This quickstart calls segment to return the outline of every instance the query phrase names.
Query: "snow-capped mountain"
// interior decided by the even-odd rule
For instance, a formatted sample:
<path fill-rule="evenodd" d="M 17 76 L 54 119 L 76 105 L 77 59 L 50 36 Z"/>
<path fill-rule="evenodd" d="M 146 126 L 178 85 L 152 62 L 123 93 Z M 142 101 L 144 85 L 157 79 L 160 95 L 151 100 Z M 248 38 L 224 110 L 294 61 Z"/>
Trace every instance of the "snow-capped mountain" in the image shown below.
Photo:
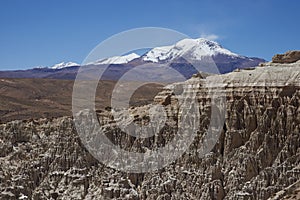
<path fill-rule="evenodd" d="M 62 62 L 57 64 L 56 64 L 53 66 L 49 68 L 54 69 L 60 69 L 70 67 L 76 66 L 80 66 L 80 64 L 72 62 Z"/>
<path fill-rule="evenodd" d="M 171 62 L 177 60 L 177 61 L 181 58 L 192 61 L 201 61 L 202 57 L 206 56 L 210 56 L 215 62 L 219 69 L 220 73 L 226 73 L 238 68 L 252 67 L 257 66 L 260 62 L 264 62 L 264 59 L 250 58 L 236 54 L 227 49 L 223 48 L 221 45 L 216 42 L 208 40 L 203 38 L 193 39 L 188 38 L 177 42 L 173 45 L 168 46 L 156 47 L 141 56 L 135 53 L 131 53 L 126 55 L 120 56 L 115 56 L 108 58 L 102 59 L 95 62 L 88 64 L 99 65 L 115 64 L 122 65 L 131 64 L 131 61 L 138 59 L 140 64 L 143 64 L 143 62 L 150 63 L 158 63 Z M 60 69 L 72 66 L 79 66 L 79 64 L 71 62 L 66 63 L 62 62 L 51 67 L 53 69 Z M 177 62 L 178 68 L 181 66 L 184 68 L 185 63 L 181 63 L 180 66 Z"/>
<path fill-rule="evenodd" d="M 154 48 L 145 54 L 141 57 L 142 61 L 149 63 L 169 63 L 178 70 L 182 73 L 186 74 L 188 78 L 192 72 L 186 72 L 189 67 L 186 67 L 189 65 L 189 61 L 193 61 L 192 63 L 200 61 L 205 57 L 209 56 L 214 62 L 218 68 L 220 73 L 227 73 L 232 71 L 238 68 L 242 68 L 255 67 L 260 63 L 265 61 L 264 59 L 256 58 L 252 58 L 236 54 L 227 49 L 223 48 L 221 45 L 216 42 L 212 41 L 202 38 L 196 39 L 184 39 L 180 41 L 173 45 Z"/>
<path fill-rule="evenodd" d="M 196 59 L 201 59 L 202 56 L 215 56 L 219 54 L 227 55 L 233 57 L 238 57 L 238 55 L 224 48 L 216 42 L 207 40 L 208 39 L 200 38 L 198 39 L 184 39 L 171 46 L 158 47 L 151 50 L 143 56 L 143 60 L 146 61 L 150 62 L 154 62 L 156 63 L 161 61 L 172 60 L 181 57 L 187 57 L 187 56 L 191 59 L 198 60 Z"/>
<path fill-rule="evenodd" d="M 132 53 L 127 55 L 121 56 L 116 56 L 104 59 L 96 62 L 95 64 L 125 64 L 135 59 L 140 57 L 139 55 L 135 53 Z"/>
<path fill-rule="evenodd" d="M 136 75 L 137 78 L 143 79 L 146 74 L 151 74 L 152 66 L 154 67 L 163 74 L 164 66 L 171 67 L 176 70 L 187 78 L 189 78 L 196 73 L 194 66 L 196 66 L 198 70 L 209 73 L 226 73 L 231 72 L 236 69 L 255 67 L 259 65 L 259 63 L 266 62 L 264 59 L 243 56 L 232 52 L 229 50 L 224 48 L 216 42 L 201 38 L 196 39 L 184 39 L 170 46 L 156 47 L 150 50 L 141 56 L 135 53 L 121 56 L 116 56 L 104 59 L 82 66 L 82 67 L 86 67 L 86 71 L 93 75 L 93 70 L 108 64 L 108 68 L 103 77 L 108 80 L 117 80 L 125 73 L 138 65 L 146 64 L 150 68 L 145 68 L 141 73 Z M 73 62 L 62 62 L 51 67 L 30 69 L 28 70 L 19 70 L 0 73 L 0 77 L 4 77 L 13 78 L 43 78 L 66 79 L 75 79 L 80 65 Z M 202 60 L 205 62 L 202 58 L 210 55 L 217 69 L 214 66 L 212 70 L 207 66 L 203 65 L 206 68 L 202 70 L 201 65 Z"/>

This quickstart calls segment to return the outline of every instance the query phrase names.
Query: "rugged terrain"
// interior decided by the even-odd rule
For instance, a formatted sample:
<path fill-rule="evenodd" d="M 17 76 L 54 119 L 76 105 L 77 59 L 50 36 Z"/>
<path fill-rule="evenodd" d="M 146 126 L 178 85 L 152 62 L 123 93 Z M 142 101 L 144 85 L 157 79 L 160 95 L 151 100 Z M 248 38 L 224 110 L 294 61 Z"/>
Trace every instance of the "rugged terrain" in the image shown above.
<path fill-rule="evenodd" d="M 219 76 L 226 92 L 226 118 L 222 133 L 213 149 L 203 157 L 200 156 L 201 141 L 210 121 L 210 114 L 211 110 L 210 99 L 207 95 L 207 90 L 204 86 L 207 81 L 212 80 L 214 76 L 203 78 L 200 74 L 185 82 L 172 85 L 167 87 L 155 97 L 155 104 L 162 104 L 168 112 L 168 120 L 163 130 L 151 138 L 139 139 L 126 134 L 116 127 L 109 111 L 103 111 L 98 114 L 100 124 L 108 130 L 105 134 L 113 143 L 127 150 L 142 152 L 146 149 L 151 150 L 164 145 L 174 137 L 174 132 L 178 125 L 180 105 L 174 94 L 177 88 L 194 88 L 188 86 L 194 86 L 198 99 L 201 116 L 200 128 L 194 141 L 185 154 L 170 165 L 154 172 L 137 174 L 120 172 L 105 166 L 95 159 L 91 155 L 83 145 L 75 129 L 73 120 L 69 117 L 50 119 L 41 119 L 22 121 L 13 121 L 0 125 L 0 199 L 134 199 L 217 199 L 237 199 L 297 199 L 299 194 L 300 166 L 300 61 L 290 64 L 266 63 L 255 69 L 238 70 L 231 73 Z M 131 108 L 135 123 L 146 123 L 147 119 L 146 106 Z M 181 98 L 189 98 L 188 93 Z"/>

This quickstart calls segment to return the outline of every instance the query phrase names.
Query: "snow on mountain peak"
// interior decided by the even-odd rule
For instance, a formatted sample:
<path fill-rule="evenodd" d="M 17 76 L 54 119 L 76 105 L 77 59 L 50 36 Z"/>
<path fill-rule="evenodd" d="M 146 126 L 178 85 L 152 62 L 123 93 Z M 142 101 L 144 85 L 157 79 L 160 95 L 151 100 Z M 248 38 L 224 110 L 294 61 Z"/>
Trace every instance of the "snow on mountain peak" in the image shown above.
<path fill-rule="evenodd" d="M 162 61 L 166 61 L 171 60 L 182 57 L 191 59 L 196 60 L 201 60 L 201 57 L 206 56 L 213 56 L 219 54 L 226 55 L 232 57 L 238 57 L 240 56 L 224 48 L 216 42 L 203 38 L 193 39 L 187 38 L 177 42 L 176 44 L 168 46 L 156 47 L 152 49 L 145 54 L 141 57 L 141 56 L 135 53 L 131 53 L 126 55 L 120 56 L 115 56 L 99 60 L 90 64 L 97 64 L 95 65 L 104 64 L 125 64 L 137 58 L 142 58 L 143 61 L 156 63 Z M 76 66 L 80 66 L 79 64 L 71 62 L 63 62 L 50 67 L 53 69 L 59 69 L 67 67 Z"/>
<path fill-rule="evenodd" d="M 186 56 L 193 59 L 201 59 L 202 56 L 211 56 L 219 54 L 225 54 L 230 56 L 237 57 L 238 55 L 224 48 L 216 42 L 208 40 L 203 38 L 193 39 L 188 38 L 180 41 L 173 45 L 169 46 L 160 47 L 154 48 L 144 55 L 143 58 L 144 61 L 157 62 L 167 60 L 171 60 L 179 57 Z"/>
<path fill-rule="evenodd" d="M 53 66 L 49 68 L 56 69 L 60 69 L 68 67 L 77 66 L 81 66 L 77 63 L 71 62 L 63 62 L 56 64 Z"/>
<path fill-rule="evenodd" d="M 116 56 L 104 59 L 96 62 L 98 64 L 124 64 L 129 62 L 132 61 L 132 60 L 140 57 L 139 55 L 135 53 L 132 53 L 127 55 L 121 56 Z"/>

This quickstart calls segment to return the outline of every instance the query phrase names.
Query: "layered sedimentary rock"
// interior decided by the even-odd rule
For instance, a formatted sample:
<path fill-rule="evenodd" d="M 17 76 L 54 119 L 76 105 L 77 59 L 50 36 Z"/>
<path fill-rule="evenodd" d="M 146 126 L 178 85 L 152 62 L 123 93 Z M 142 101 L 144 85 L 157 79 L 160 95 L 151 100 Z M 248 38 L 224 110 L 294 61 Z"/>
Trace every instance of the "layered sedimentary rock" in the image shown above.
<path fill-rule="evenodd" d="M 180 119 L 185 115 L 181 108 L 180 99 L 188 99 L 190 94 L 196 94 L 200 116 L 199 129 L 195 138 L 187 151 L 170 165 L 156 171 L 143 173 L 128 173 L 119 171 L 106 166 L 92 156 L 82 142 L 75 129 L 73 120 L 69 117 L 24 121 L 15 121 L 0 125 L 0 199 L 150 199 L 231 199 L 279 199 L 284 196 L 289 196 L 284 192 L 289 186 L 291 191 L 297 191 L 297 184 L 300 179 L 300 76 L 300 62 L 291 64 L 283 64 L 269 63 L 255 69 L 242 70 L 223 75 L 206 77 L 196 76 L 186 82 L 170 85 L 154 99 L 155 104 L 163 105 L 168 117 L 164 128 L 155 135 L 149 138 L 136 138 L 127 134 L 116 127 L 116 119 L 107 111 L 98 114 L 100 125 L 106 129 L 105 135 L 115 144 L 128 151 L 141 152 L 146 152 L 165 145 L 172 140 L 178 129 Z M 211 150 L 202 157 L 200 150 L 203 144 L 203 138 L 211 121 L 212 101 L 207 86 L 215 87 L 220 86 L 224 91 L 226 103 L 226 114 L 221 133 L 216 143 Z M 152 106 L 144 106 L 130 109 L 129 113 L 136 124 L 145 125 L 150 121 L 146 110 Z M 83 116 L 90 112 L 82 112 Z"/>

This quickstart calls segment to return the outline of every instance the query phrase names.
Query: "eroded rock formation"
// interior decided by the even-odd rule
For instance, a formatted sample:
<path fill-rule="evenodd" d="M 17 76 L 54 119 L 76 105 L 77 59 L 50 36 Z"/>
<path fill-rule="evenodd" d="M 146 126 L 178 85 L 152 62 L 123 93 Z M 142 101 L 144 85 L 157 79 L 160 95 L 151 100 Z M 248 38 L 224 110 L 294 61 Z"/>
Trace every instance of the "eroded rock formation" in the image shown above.
<path fill-rule="evenodd" d="M 91 156 L 82 143 L 75 129 L 73 120 L 68 117 L 27 121 L 15 121 L 0 125 L 0 199 L 137 199 L 173 199 L 214 199 L 239 200 L 276 198 L 277 193 L 300 181 L 300 176 L 300 67 L 299 63 L 289 64 L 279 64 L 271 63 L 255 69 L 243 70 L 222 75 L 220 79 L 226 92 L 226 118 L 222 132 L 217 142 L 210 152 L 201 157 L 199 151 L 202 144 L 202 138 L 210 122 L 210 99 L 204 86 L 209 81 L 214 80 L 214 75 L 206 78 L 196 76 L 186 82 L 169 86 L 155 98 L 155 103 L 163 105 L 168 114 L 168 120 L 164 129 L 154 136 L 146 139 L 138 139 L 123 132 L 117 128 L 111 115 L 108 111 L 104 111 L 98 115 L 101 125 L 108 128 L 105 134 L 113 143 L 129 151 L 143 152 L 147 150 L 152 150 L 164 145 L 173 138 L 180 115 L 180 105 L 177 97 L 184 93 L 184 86 L 191 84 L 198 84 L 197 95 L 201 115 L 200 128 L 195 139 L 185 154 L 168 166 L 155 172 L 138 174 L 121 172 L 107 167 Z M 147 106 L 137 108 L 132 108 L 130 112 L 135 122 L 143 124 L 149 120 L 145 111 Z"/>

